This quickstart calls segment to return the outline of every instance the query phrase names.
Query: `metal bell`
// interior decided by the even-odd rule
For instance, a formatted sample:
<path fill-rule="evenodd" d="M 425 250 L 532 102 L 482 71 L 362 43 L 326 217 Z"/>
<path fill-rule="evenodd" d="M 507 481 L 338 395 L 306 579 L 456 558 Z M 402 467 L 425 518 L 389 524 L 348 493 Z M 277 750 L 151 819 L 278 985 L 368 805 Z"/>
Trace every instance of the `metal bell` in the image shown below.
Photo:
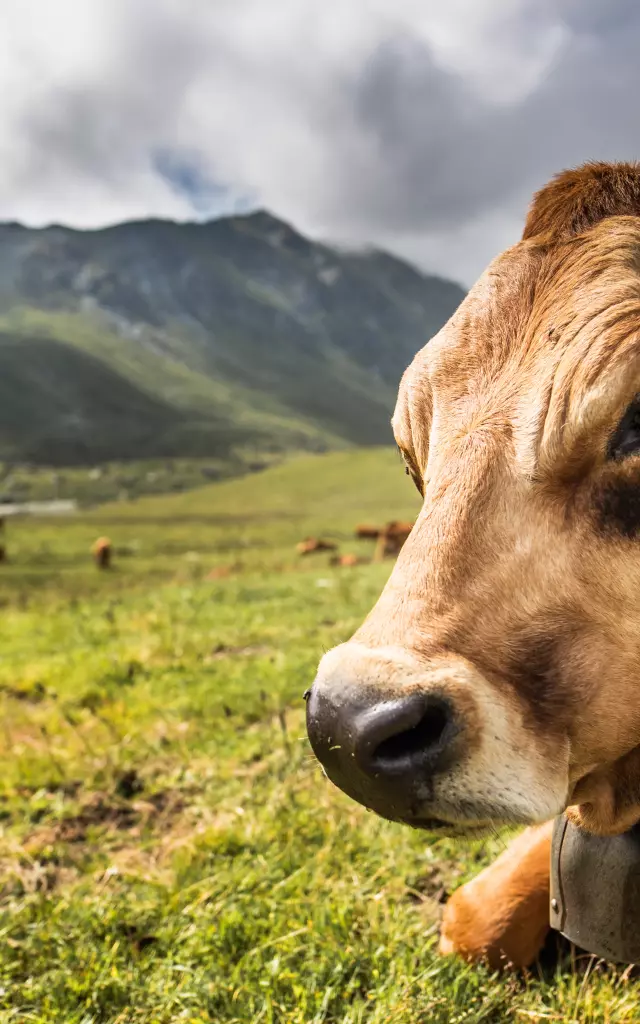
<path fill-rule="evenodd" d="M 557 818 L 554 825 L 551 856 L 550 924 L 578 947 L 609 961 L 636 964 L 640 963 L 640 823 L 624 834 L 613 837 L 602 837 L 589 834 L 575 826 L 564 815 Z"/>

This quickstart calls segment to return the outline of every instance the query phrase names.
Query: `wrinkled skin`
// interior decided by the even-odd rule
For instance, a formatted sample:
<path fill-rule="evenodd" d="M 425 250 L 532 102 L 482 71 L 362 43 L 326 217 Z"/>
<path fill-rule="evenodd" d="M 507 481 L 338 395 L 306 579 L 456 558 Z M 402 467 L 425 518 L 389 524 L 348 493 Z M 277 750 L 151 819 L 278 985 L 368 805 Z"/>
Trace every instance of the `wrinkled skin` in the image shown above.
<path fill-rule="evenodd" d="M 323 658 L 308 707 L 308 735 L 330 778 L 350 795 L 384 816 L 413 825 L 453 831 L 500 822 L 535 824 L 511 854 L 455 895 L 444 916 L 442 951 L 523 964 L 534 958 L 545 934 L 539 916 L 548 894 L 549 819 L 566 809 L 585 829 L 610 835 L 624 830 L 640 819 L 640 616 L 640 428 L 634 433 L 636 396 L 640 393 L 640 170 L 634 165 L 590 165 L 562 175 L 534 198 L 522 241 L 493 262 L 444 329 L 417 355 L 402 379 L 393 424 L 397 445 L 424 500 L 422 510 L 378 602 L 354 637 Z M 498 893 L 502 878 L 505 892 L 494 920 L 481 928 L 483 885 Z M 522 914 L 531 924 L 528 936 L 513 924 Z"/>

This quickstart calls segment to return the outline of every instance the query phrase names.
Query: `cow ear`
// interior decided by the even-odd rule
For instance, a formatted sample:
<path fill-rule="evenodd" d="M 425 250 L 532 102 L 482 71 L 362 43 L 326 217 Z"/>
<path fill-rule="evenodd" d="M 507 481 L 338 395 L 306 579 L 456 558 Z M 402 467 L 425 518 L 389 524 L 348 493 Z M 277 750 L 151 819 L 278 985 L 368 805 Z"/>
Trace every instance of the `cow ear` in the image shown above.
<path fill-rule="evenodd" d="M 577 169 L 562 172 L 535 194 L 529 210 L 523 234 L 523 240 L 541 236 L 547 241 L 561 240 L 583 232 L 605 218 L 613 216 L 640 216 L 640 163 L 588 163 Z"/>
<path fill-rule="evenodd" d="M 594 834 L 611 836 L 622 834 L 640 821 L 640 746 L 612 765 L 593 773 L 577 785 L 575 797 L 581 802 L 568 809 L 567 814 L 571 821 L 586 831 Z"/>

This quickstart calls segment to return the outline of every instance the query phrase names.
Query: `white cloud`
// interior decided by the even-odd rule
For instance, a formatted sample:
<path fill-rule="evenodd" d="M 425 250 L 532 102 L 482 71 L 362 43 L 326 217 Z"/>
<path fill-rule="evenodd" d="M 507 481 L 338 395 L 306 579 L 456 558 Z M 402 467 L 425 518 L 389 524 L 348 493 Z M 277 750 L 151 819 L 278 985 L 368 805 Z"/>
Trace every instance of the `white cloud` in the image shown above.
<path fill-rule="evenodd" d="M 640 9 L 628 0 L 446 0 L 199 0 L 4 0 L 0 15 L 0 218 L 94 226 L 127 218 L 155 215 L 183 218 L 229 206 L 246 195 L 305 229 L 335 239 L 386 245 L 429 268 L 471 281 L 495 252 L 517 239 L 529 194 L 554 171 L 587 158 L 626 158 L 638 155 L 638 118 L 635 101 L 639 83 Z M 173 176 L 166 169 L 190 161 L 195 173 Z"/>

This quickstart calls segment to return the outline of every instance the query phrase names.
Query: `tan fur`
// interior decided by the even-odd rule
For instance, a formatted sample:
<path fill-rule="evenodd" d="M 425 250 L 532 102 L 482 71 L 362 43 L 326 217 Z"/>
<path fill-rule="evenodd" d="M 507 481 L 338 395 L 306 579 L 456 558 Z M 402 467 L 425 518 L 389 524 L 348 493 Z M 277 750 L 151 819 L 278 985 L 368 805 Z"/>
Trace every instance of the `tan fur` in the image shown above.
<path fill-rule="evenodd" d="M 439 949 L 442 954 L 456 953 L 469 961 L 485 961 L 493 969 L 511 966 L 520 968 L 529 966 L 539 954 L 549 930 L 549 911 L 551 823 L 524 830 L 494 863 L 471 882 L 459 889 L 448 902 L 444 912 Z"/>
<path fill-rule="evenodd" d="M 613 165 L 608 163 L 592 162 L 579 168 L 561 173 L 535 195 L 526 222 L 523 239 L 538 238 L 547 234 L 554 238 L 581 233 L 607 217 L 625 215 L 640 215 L 640 197 L 638 193 L 638 176 L 640 172 L 640 163 L 622 163 Z"/>
<path fill-rule="evenodd" d="M 494 261 L 442 331 L 417 355 L 402 379 L 393 423 L 396 440 L 425 503 L 378 602 L 351 641 L 332 652 L 320 673 L 325 687 L 359 679 L 388 701 L 407 691 L 401 671 L 385 672 L 382 652 L 398 651 L 398 665 L 412 663 L 412 687 L 465 698 L 463 724 L 451 769 L 436 778 L 423 813 L 459 825 L 479 820 L 543 821 L 571 806 L 571 817 L 590 831 L 613 834 L 640 820 L 640 537 L 610 524 L 640 492 L 640 455 L 616 462 L 607 459 L 607 443 L 640 387 L 640 165 L 593 164 L 560 175 L 534 198 L 521 242 Z M 524 840 L 454 899 L 445 917 L 444 947 L 474 958 L 503 949 L 514 963 L 525 963 L 540 945 L 542 903 L 549 890 L 544 848 Z M 495 913 L 486 907 L 485 891 L 494 899 Z M 486 934 L 478 923 L 489 914 Z M 620 511 L 610 509 L 622 494 Z"/>

